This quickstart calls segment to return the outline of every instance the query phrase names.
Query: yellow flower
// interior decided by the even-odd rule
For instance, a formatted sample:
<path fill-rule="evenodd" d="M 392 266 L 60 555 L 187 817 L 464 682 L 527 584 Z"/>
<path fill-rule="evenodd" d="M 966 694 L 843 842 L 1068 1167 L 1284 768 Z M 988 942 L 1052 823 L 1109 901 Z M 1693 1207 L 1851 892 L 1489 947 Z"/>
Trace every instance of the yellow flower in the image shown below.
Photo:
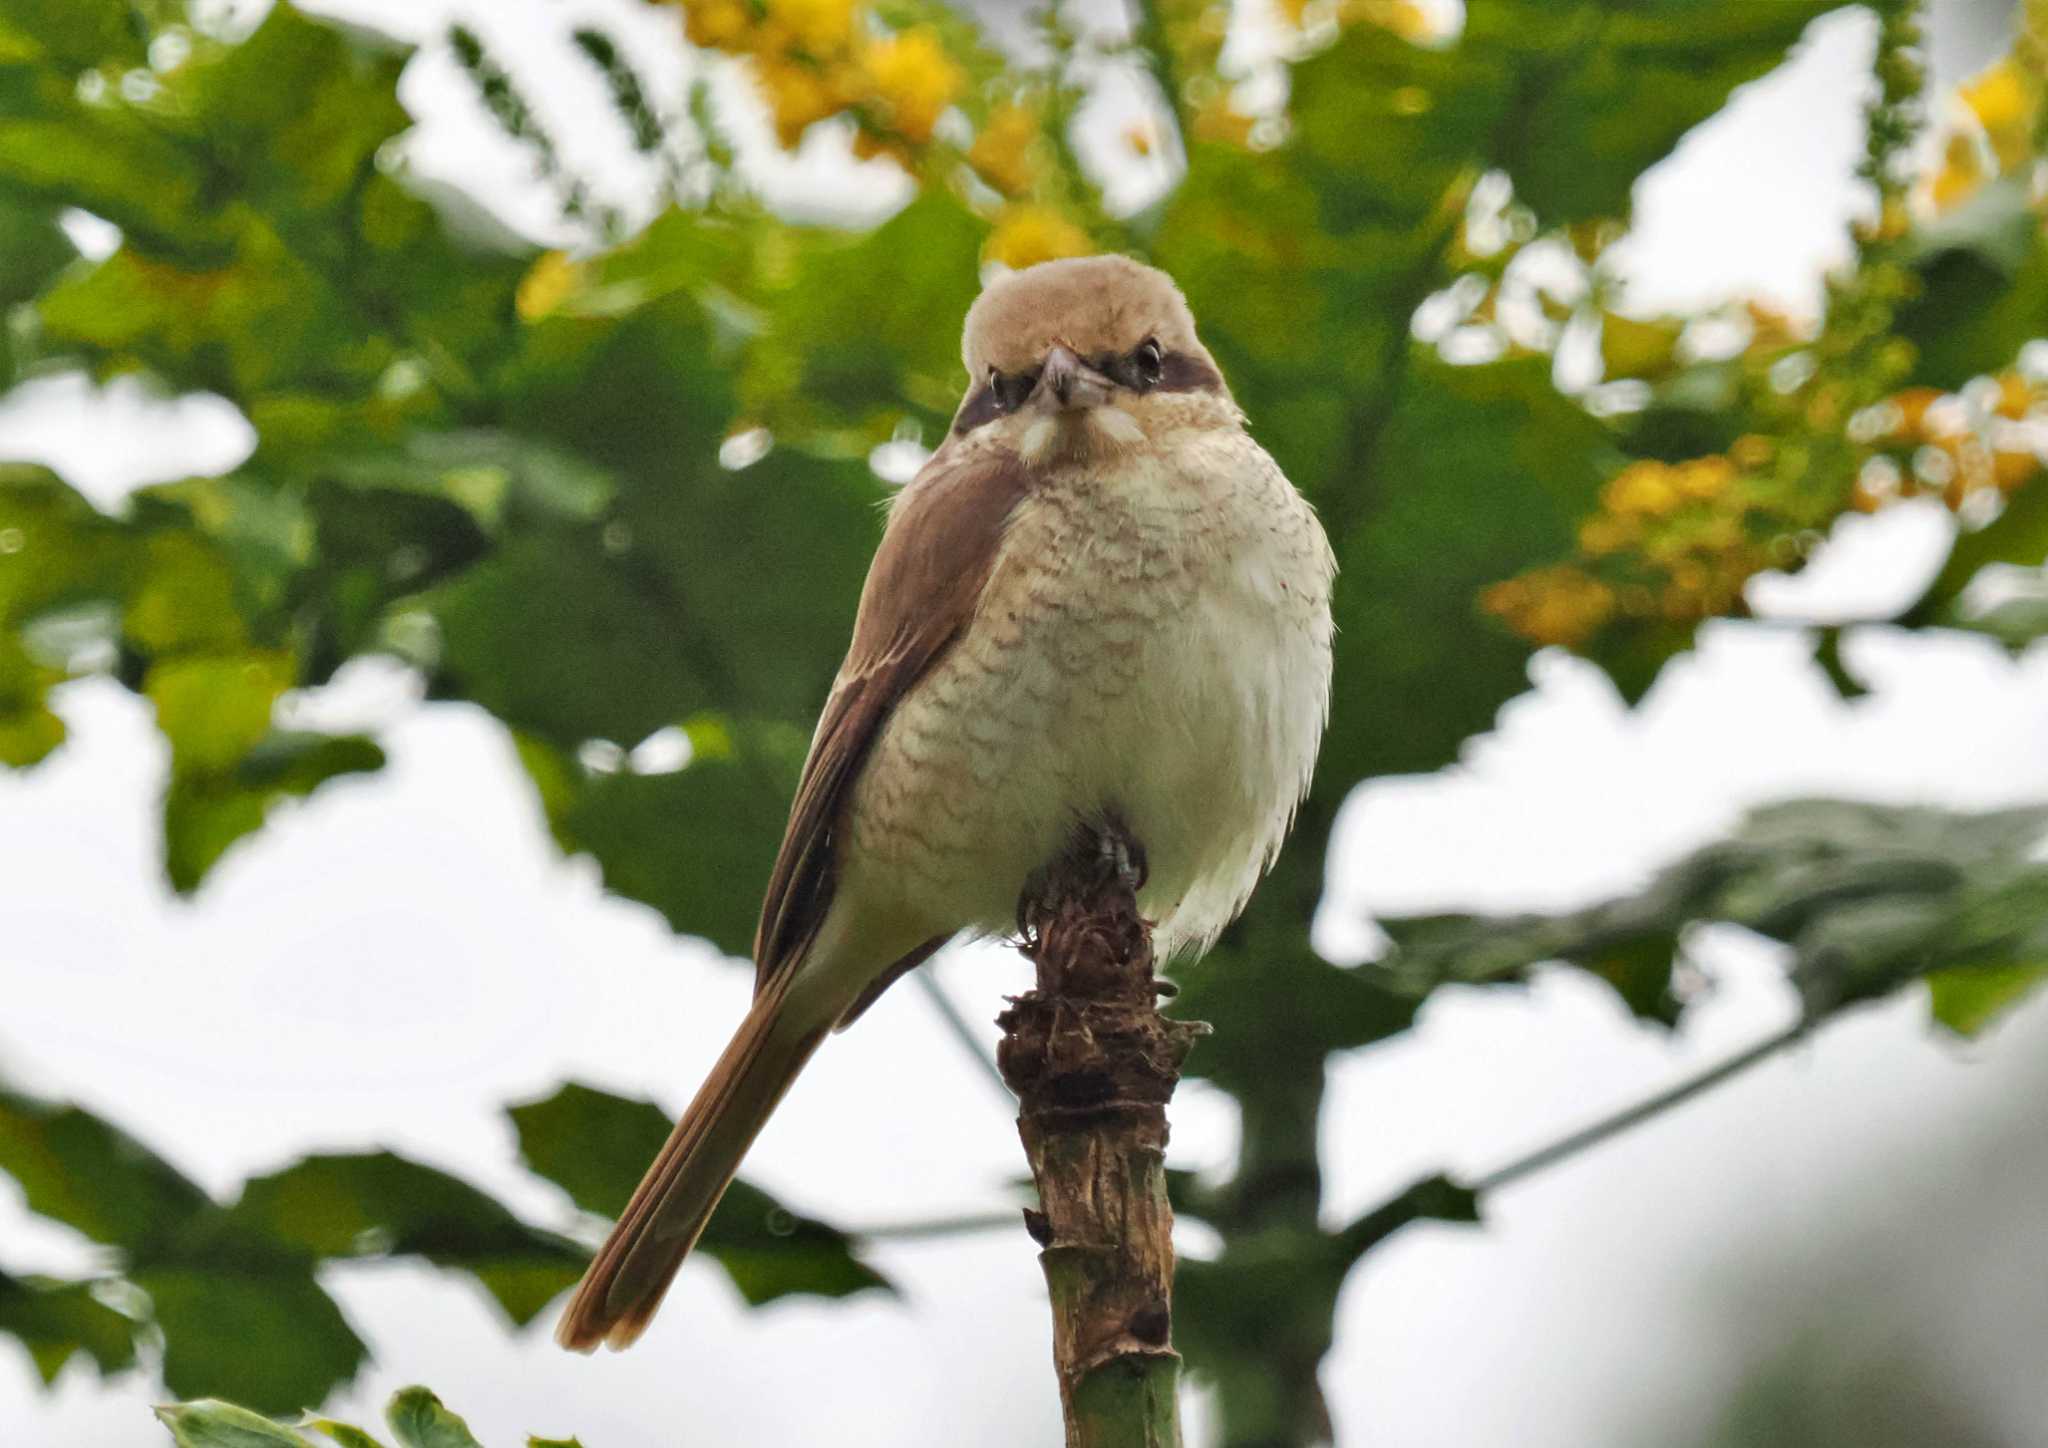
<path fill-rule="evenodd" d="M 770 23 L 777 26 L 799 46 L 814 56 L 821 57 L 845 47 L 853 34 L 854 0 L 768 0 L 767 12 Z"/>
<path fill-rule="evenodd" d="M 2014 420 L 2022 419 L 2033 405 L 2036 393 L 2027 378 L 2014 370 L 1999 374 L 1997 379 L 2000 391 L 1999 399 L 1993 408 L 1997 415 Z"/>
<path fill-rule="evenodd" d="M 1018 269 L 1055 258 L 1090 254 L 1097 249 L 1087 233 L 1053 208 L 1035 204 L 1016 204 L 1004 208 L 984 248 L 984 258 Z"/>
<path fill-rule="evenodd" d="M 1930 436 L 1925 427 L 1925 416 L 1930 406 L 1942 399 L 1945 395 L 1941 390 L 1930 387 L 1904 389 L 1892 397 L 1891 403 L 1897 410 L 1898 421 L 1891 431 L 1894 436 L 1907 437 Z"/>
<path fill-rule="evenodd" d="M 1679 491 L 1688 498 L 1704 501 L 1721 494 L 1735 477 L 1736 469 L 1730 459 L 1719 454 L 1683 462 L 1671 471 Z"/>
<path fill-rule="evenodd" d="M 1030 191 L 1036 176 L 1035 154 L 1040 137 L 1041 121 L 1036 106 L 1008 103 L 996 106 L 966 155 L 970 165 L 987 183 L 1006 196 L 1018 196 Z"/>
<path fill-rule="evenodd" d="M 1960 88 L 1959 95 L 1983 128 L 2002 170 L 2014 170 L 2023 164 L 2031 154 L 2031 136 L 2041 99 L 2040 80 L 2027 75 L 2011 55 L 1984 70 Z"/>
<path fill-rule="evenodd" d="M 838 101 L 815 66 L 777 56 L 756 56 L 753 62 L 757 81 L 771 109 L 779 140 L 784 147 L 795 146 L 809 125 L 834 113 L 839 108 Z"/>
<path fill-rule="evenodd" d="M 515 299 L 516 312 L 523 321 L 535 322 L 555 312 L 582 284 L 583 268 L 560 251 L 548 251 L 538 257 L 518 284 Z"/>
<path fill-rule="evenodd" d="M 1742 469 L 1753 471 L 1760 470 L 1770 462 L 1775 450 L 1773 442 L 1767 437 L 1753 433 L 1740 436 L 1729 447 L 1728 454 L 1732 461 Z"/>
<path fill-rule="evenodd" d="M 867 46 L 862 61 L 874 95 L 886 114 L 889 127 L 904 138 L 920 144 L 929 140 L 939 118 L 965 87 L 966 75 L 947 53 L 935 29 L 919 25 Z"/>
<path fill-rule="evenodd" d="M 745 0 L 682 0 L 687 38 L 696 46 L 741 51 L 753 21 Z"/>
<path fill-rule="evenodd" d="M 1743 304 L 1752 328 L 1752 345 L 1763 350 L 1775 350 L 1792 345 L 1802 339 L 1803 328 L 1787 314 L 1751 299 Z"/>
<path fill-rule="evenodd" d="M 2000 450 L 1993 453 L 1990 463 L 1990 479 L 2001 491 L 2010 493 L 2025 485 L 2041 467 L 2039 461 L 2033 453 L 2020 450 Z"/>
<path fill-rule="evenodd" d="M 1959 132 L 1950 135 L 1946 144 L 1942 167 L 1932 180 L 1930 190 L 1932 202 L 1938 211 L 1946 211 L 1965 199 L 1976 190 L 1985 178 L 1985 169 L 1982 163 L 1979 146 L 1972 137 Z"/>
<path fill-rule="evenodd" d="M 1624 235 L 1624 228 L 1610 218 L 1569 222 L 1565 228 L 1565 234 L 1577 257 L 1589 266 L 1596 262 L 1608 247 Z"/>
<path fill-rule="evenodd" d="M 1255 119 L 1240 113 L 1232 106 L 1227 88 L 1219 90 L 1198 108 L 1191 127 L 1199 139 L 1217 141 L 1240 147 L 1248 146 Z"/>
<path fill-rule="evenodd" d="M 1567 564 L 1532 571 L 1485 589 L 1480 596 L 1481 608 L 1501 618 L 1515 633 L 1536 644 L 1577 647 L 1601 628 L 1614 613 L 1615 596 L 1610 586 Z"/>
<path fill-rule="evenodd" d="M 1341 10 L 1341 21 L 1376 25 L 1412 43 L 1423 43 L 1436 38 L 1436 30 L 1426 10 L 1414 0 L 1348 0 Z"/>
<path fill-rule="evenodd" d="M 1578 537 L 1581 549 L 1589 555 L 1598 556 L 1616 552 L 1629 545 L 1637 535 L 1633 521 L 1602 513 L 1587 519 L 1581 524 Z"/>
<path fill-rule="evenodd" d="M 1616 515 L 1659 516 L 1673 511 L 1683 501 L 1665 466 L 1649 459 L 1629 464 L 1603 488 L 1602 500 L 1607 509 Z"/>
<path fill-rule="evenodd" d="M 909 147 L 900 139 L 881 135 L 864 129 L 856 131 L 852 139 L 851 148 L 855 156 L 863 161 L 885 156 L 893 158 L 907 171 L 915 172 L 915 159 Z"/>

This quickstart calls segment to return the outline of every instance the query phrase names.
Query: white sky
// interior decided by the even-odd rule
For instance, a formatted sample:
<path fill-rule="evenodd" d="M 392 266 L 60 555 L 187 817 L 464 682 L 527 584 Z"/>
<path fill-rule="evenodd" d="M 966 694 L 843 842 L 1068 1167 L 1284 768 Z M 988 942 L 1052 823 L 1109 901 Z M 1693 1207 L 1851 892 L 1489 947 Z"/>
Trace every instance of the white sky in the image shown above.
<path fill-rule="evenodd" d="M 159 882 L 155 806 L 165 760 L 143 704 L 108 683 L 63 692 L 74 741 L 37 771 L 0 775 L 0 1060 L 20 1084 L 104 1111 L 219 1193 L 310 1150 L 389 1146 L 466 1176 L 542 1222 L 567 1222 L 566 1199 L 517 1168 L 501 1105 L 545 1093 L 566 1076 L 680 1105 L 741 1011 L 749 980 L 555 853 L 501 731 L 472 707 L 421 707 L 397 670 L 361 663 L 316 708 L 386 725 L 387 771 L 330 787 L 226 859 L 196 904 L 170 901 Z M 1890 1311 L 1936 1335 L 2017 1444 L 2048 1418 L 2039 1272 L 1920 1270 L 1931 1214 L 1973 1212 L 1970 1240 L 2041 1243 L 2037 1189 L 1990 1170 L 1968 1143 L 1994 1139 L 2038 1163 L 2041 1131 L 2010 1108 L 2042 1090 L 2048 999 L 1968 1049 L 1929 1035 L 1917 997 L 1843 1021 L 1796 1054 L 1576 1164 L 1501 1195 L 1485 1230 L 1417 1226 L 1374 1255 L 1349 1286 L 1326 1382 L 1345 1440 L 1401 1448 L 1524 1448 L 1681 1439 L 1712 1410 L 1739 1365 L 1724 1310 L 1762 1339 L 1821 1286 L 1827 1249 L 1857 1227 Z M 1785 630 L 1721 625 L 1630 715 L 1594 669 L 1554 656 L 1456 770 L 1371 786 L 1344 813 L 1322 933 L 1339 949 L 1366 937 L 1372 910 L 1567 904 L 1627 883 L 1760 800 L 1812 791 L 1979 806 L 2048 797 L 2048 650 L 2016 666 L 1979 641 L 1863 631 L 1847 651 L 1876 694 L 1843 705 Z M 331 1409 L 370 1420 L 397 1385 L 430 1383 L 493 1445 L 574 1432 L 591 1448 L 800 1443 L 1037 1444 L 1058 1440 L 1040 1276 L 1022 1233 L 879 1249 L 906 1297 L 746 1311 L 711 1263 L 692 1264 L 645 1342 L 630 1354 L 583 1359 L 502 1330 L 479 1290 L 421 1268 L 337 1269 L 327 1279 L 378 1361 Z M 1725 935 L 1707 945 L 1716 988 L 1675 1040 L 1635 1026 L 1600 987 L 1556 971 L 1525 992 L 1443 992 L 1410 1034 L 1335 1064 L 1325 1121 L 1328 1214 L 1342 1218 L 1427 1168 L 1481 1169 L 1729 1050 L 1787 1018 L 1793 1003 L 1764 949 Z M 1638 231 L 1623 253 L 1640 306 L 1685 305 L 1745 292 L 1810 303 L 1819 266 L 1841 255 L 1867 18 L 1825 20 L 1786 69 L 1747 91 L 1640 186 Z M 748 1173 L 795 1204 L 853 1225 L 995 1206 L 1021 1165 L 1004 1101 L 944 1035 L 917 993 L 900 989 L 818 1059 L 751 1157 Z M 0 406 L 0 456 L 49 459 L 105 506 L 142 481 L 230 465 L 248 445 L 230 411 L 56 379 Z M 21 1352 L 0 1345 L 0 1442 L 118 1448 L 164 1441 L 143 1409 L 157 1392 L 138 1376 L 107 1390 L 76 1366 L 45 1396 Z M 1948 524 L 1937 511 L 1908 511 L 1843 528 L 1822 570 L 1781 589 L 1802 607 L 1909 592 L 1939 559 Z M 423 169 L 466 177 L 516 220 L 536 216 L 517 160 L 446 96 L 446 63 L 428 57 L 408 80 L 407 99 L 430 118 L 414 153 Z M 586 14 L 653 28 L 629 4 L 354 0 L 345 8 L 424 39 L 462 12 L 529 59 Z M 0 1185 L 0 1233 L 9 1269 L 81 1269 L 92 1253 Z M 1228 1100 L 1192 1085 L 1175 1105 L 1176 1160 L 1227 1163 L 1236 1127 Z M 941 965 L 952 996 L 980 1021 L 1024 975 L 1006 954 L 981 950 Z"/>

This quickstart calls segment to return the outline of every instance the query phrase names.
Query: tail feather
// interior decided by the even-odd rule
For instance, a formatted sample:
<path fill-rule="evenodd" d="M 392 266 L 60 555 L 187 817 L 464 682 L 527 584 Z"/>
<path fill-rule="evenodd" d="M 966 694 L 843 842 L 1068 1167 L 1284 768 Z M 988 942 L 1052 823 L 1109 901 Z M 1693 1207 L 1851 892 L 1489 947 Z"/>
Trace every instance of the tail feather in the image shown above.
<path fill-rule="evenodd" d="M 557 1328 L 557 1341 L 566 1348 L 587 1353 L 602 1342 L 617 1350 L 628 1346 L 642 1334 L 689 1251 L 695 1245 L 759 1131 L 829 1029 L 830 1021 L 811 1029 L 797 1029 L 785 1018 L 783 992 L 771 990 L 758 998 L 638 1187 L 589 1269 Z"/>

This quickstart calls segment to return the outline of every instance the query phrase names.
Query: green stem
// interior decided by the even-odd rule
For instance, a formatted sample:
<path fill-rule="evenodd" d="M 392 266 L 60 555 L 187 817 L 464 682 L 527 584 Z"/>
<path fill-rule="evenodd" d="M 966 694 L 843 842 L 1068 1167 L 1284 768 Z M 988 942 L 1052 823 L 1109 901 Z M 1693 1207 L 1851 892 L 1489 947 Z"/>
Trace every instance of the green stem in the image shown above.
<path fill-rule="evenodd" d="M 1812 1023 L 1803 1017 L 1716 1064 L 1649 1097 L 1500 1166 L 1467 1184 L 1470 1191 L 1480 1197 L 1577 1155 L 1675 1107 L 1763 1061 L 1804 1036 Z"/>

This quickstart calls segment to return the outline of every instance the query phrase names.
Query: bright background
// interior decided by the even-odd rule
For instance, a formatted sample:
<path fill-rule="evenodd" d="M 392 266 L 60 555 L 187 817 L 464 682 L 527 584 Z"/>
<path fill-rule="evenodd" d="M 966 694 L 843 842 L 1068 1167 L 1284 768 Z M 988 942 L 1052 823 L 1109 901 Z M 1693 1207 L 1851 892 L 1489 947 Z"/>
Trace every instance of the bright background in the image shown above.
<path fill-rule="evenodd" d="M 323 724 L 378 727 L 391 766 L 326 788 L 230 855 L 191 904 L 161 885 L 155 804 L 167 763 L 144 702 L 107 682 L 71 685 L 62 696 L 72 742 L 37 771 L 0 776 L 0 1052 L 26 1089 L 76 1100 L 130 1127 L 215 1192 L 311 1151 L 387 1146 L 469 1178 L 538 1222 L 569 1222 L 568 1200 L 519 1168 L 501 1106 L 571 1079 L 681 1105 L 743 1007 L 750 977 L 558 856 L 503 731 L 474 707 L 420 704 L 403 672 L 362 663 L 298 706 Z M 1325 1382 L 1344 1440 L 1407 1448 L 1685 1443 L 1717 1421 L 1750 1368 L 1792 1355 L 1820 1365 L 1801 1390 L 1863 1395 L 1892 1420 L 1929 1400 L 1970 1403 L 1975 1421 L 1930 1420 L 1928 1442 L 2048 1445 L 2048 1126 L 2048 997 L 1967 1048 L 1928 1031 L 1921 996 L 1909 991 L 1625 1140 L 1497 1197 L 1483 1229 L 1412 1225 L 1351 1278 Z M 1790 627 L 1715 624 L 1631 714 L 1592 666 L 1539 655 L 1530 688 L 1452 771 L 1363 789 L 1340 824 L 1322 936 L 1333 953 L 1369 949 L 1373 911 L 1571 905 L 1630 883 L 1759 802 L 1805 792 L 1978 807 L 2048 799 L 2048 653 L 2014 663 L 1985 639 L 1862 629 L 1844 651 L 1873 694 L 1842 703 Z M 416 1266 L 334 1267 L 324 1276 L 377 1359 L 333 1411 L 366 1422 L 401 1383 L 427 1381 L 490 1442 L 573 1432 L 592 1448 L 674 1443 L 652 1424 L 688 1420 L 692 1444 L 1051 1442 L 1059 1437 L 1038 1268 L 1022 1233 L 881 1244 L 873 1254 L 905 1295 L 744 1308 L 720 1271 L 694 1262 L 640 1348 L 585 1360 L 555 1350 L 542 1322 L 513 1338 L 474 1284 Z M 1795 1000 L 1763 946 L 1734 932 L 1699 942 L 1711 994 L 1674 1037 L 1643 1027 L 1588 976 L 1544 971 L 1527 992 L 1439 991 L 1412 1032 L 1338 1063 L 1324 1119 L 1327 1216 L 1342 1220 L 1426 1168 L 1482 1169 L 1734 1049 L 1790 1018 Z M 1612 256 L 1644 311 L 1752 294 L 1812 314 L 1822 268 L 1845 257 L 1872 22 L 1858 11 L 1820 21 L 1785 67 L 1745 90 L 1637 187 L 1635 232 Z M 761 1185 L 850 1227 L 989 1209 L 1022 1167 L 1005 1100 L 914 991 L 898 990 L 818 1059 L 749 1160 Z M 514 225 L 540 230 L 549 212 L 518 155 L 479 114 L 436 37 L 458 16 L 534 67 L 586 16 L 649 40 L 643 68 L 671 53 L 662 16 L 593 0 L 325 4 L 429 46 L 406 80 L 418 170 L 461 181 Z M 136 485 L 232 466 L 250 442 L 233 410 L 57 378 L 24 388 L 0 412 L 0 455 L 49 461 L 104 505 Z M 1914 597 L 1944 555 L 1948 514 L 1910 505 L 1846 522 L 1805 577 L 1754 584 L 1759 609 L 1808 618 Z M 0 1444 L 157 1445 L 139 1378 L 108 1390 L 76 1366 L 46 1395 L 22 1352 L 0 1346 Z M 814 153 L 764 162 L 769 194 L 821 209 L 888 209 L 878 175 Z M 1997 6 L 1934 6 L 1933 94 L 1992 57 L 2004 28 Z M 19 1268 L 76 1272 L 93 1261 L 84 1239 L 27 1214 L 12 1183 L 0 1187 L 0 1229 Z M 968 1017 L 985 1022 L 1024 975 L 1014 957 L 983 949 L 946 958 L 939 975 Z M 1193 1085 L 1175 1105 L 1177 1162 L 1227 1163 L 1235 1134 L 1229 1101 Z M 546 89 L 557 134 L 603 176 L 605 149 L 568 86 Z M 1884 1340 L 1842 1341 L 1843 1320 Z"/>

